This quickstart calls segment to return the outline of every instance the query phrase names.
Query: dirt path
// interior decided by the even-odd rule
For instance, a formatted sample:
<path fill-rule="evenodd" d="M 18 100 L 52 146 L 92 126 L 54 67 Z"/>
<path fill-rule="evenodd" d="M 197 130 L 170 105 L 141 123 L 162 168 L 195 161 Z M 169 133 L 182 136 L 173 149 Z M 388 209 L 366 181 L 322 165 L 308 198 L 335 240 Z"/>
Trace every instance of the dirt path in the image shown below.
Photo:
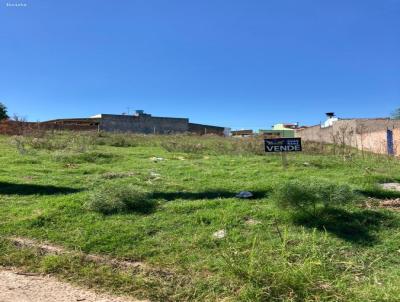
<path fill-rule="evenodd" d="M 75 301 L 90 302 L 140 302 L 137 300 L 96 293 L 90 290 L 77 287 L 67 283 L 61 282 L 52 277 L 37 275 L 22 274 L 17 271 L 9 270 L 0 267 L 0 302 L 71 302 Z"/>

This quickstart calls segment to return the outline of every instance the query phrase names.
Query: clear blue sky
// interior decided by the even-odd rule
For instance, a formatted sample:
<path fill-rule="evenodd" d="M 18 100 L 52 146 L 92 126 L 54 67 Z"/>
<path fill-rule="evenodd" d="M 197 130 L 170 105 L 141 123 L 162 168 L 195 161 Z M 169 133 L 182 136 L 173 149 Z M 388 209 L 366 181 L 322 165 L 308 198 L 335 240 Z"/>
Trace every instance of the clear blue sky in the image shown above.
<path fill-rule="evenodd" d="M 324 119 L 324 111 L 335 111 L 339 117 L 365 117 L 388 116 L 392 110 L 400 105 L 400 0 L 170 0 L 90 1 L 0 0 L 0 100 L 8 106 L 10 114 L 16 113 L 33 121 L 67 117 L 84 117 L 99 113 L 122 113 L 128 109 L 142 109 L 154 115 L 188 117 L 193 121 L 242 128 L 266 128 L 277 122 L 300 122 L 304 124 L 315 124 Z M 9 7 L 7 3 L 25 3 L 27 7 Z"/>

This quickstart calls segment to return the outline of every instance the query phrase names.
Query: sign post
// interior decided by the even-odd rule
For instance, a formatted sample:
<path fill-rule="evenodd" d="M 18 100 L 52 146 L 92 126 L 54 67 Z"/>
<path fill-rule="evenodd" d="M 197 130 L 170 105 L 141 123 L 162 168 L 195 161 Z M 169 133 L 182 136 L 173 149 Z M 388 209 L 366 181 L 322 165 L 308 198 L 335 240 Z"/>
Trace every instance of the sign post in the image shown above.
<path fill-rule="evenodd" d="M 286 168 L 287 168 L 288 164 L 287 153 L 285 152 L 281 152 L 282 162 L 283 167 Z"/>
<path fill-rule="evenodd" d="M 387 130 L 387 152 L 389 156 L 393 156 L 394 154 L 394 148 L 393 135 L 393 131 L 388 129 Z"/>
<path fill-rule="evenodd" d="M 264 139 L 265 147 L 265 152 L 270 153 L 281 153 L 282 159 L 282 165 L 286 168 L 288 164 L 287 157 L 287 152 L 298 152 L 302 151 L 301 138 L 274 138 L 272 139 Z"/>

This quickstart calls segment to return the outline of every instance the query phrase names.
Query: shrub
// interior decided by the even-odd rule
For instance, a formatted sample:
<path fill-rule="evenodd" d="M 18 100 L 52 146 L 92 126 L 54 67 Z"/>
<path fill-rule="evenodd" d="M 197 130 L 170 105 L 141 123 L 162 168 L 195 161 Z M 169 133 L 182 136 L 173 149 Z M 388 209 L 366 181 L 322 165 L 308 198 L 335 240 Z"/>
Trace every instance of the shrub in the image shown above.
<path fill-rule="evenodd" d="M 133 172 L 114 172 L 110 171 L 112 172 L 107 172 L 102 174 L 101 177 L 105 179 L 111 179 L 122 178 L 134 176 L 137 173 Z"/>
<path fill-rule="evenodd" d="M 345 204 L 355 200 L 356 196 L 355 192 L 347 185 L 339 185 L 331 183 L 327 183 L 325 184 L 320 184 L 318 188 L 318 194 L 320 199 L 324 204 L 325 207 L 333 207 Z"/>
<path fill-rule="evenodd" d="M 166 150 L 170 152 L 174 152 L 195 153 L 205 153 L 209 148 L 203 143 L 187 140 L 181 137 L 181 138 L 176 139 L 168 141 L 165 141 L 161 142 L 161 146 Z"/>
<path fill-rule="evenodd" d="M 14 136 L 11 141 L 12 143 L 16 148 L 19 153 L 19 154 L 23 155 L 27 153 L 27 152 L 24 140 L 23 139 L 21 136 Z"/>
<path fill-rule="evenodd" d="M 62 152 L 58 151 L 60 152 L 55 153 L 53 157 L 55 161 L 71 164 L 86 163 L 92 163 L 105 164 L 111 162 L 116 158 L 118 157 L 117 155 L 113 154 L 95 151 L 83 152 L 84 153 Z"/>
<path fill-rule="evenodd" d="M 280 207 L 285 208 L 292 208 L 307 211 L 310 207 L 314 208 L 318 201 L 317 197 L 315 193 L 315 189 L 312 185 L 303 183 L 299 181 L 287 181 L 278 187 L 274 194 L 274 198 Z"/>
<path fill-rule="evenodd" d="M 116 133 L 100 132 L 95 135 L 95 143 L 98 145 L 104 145 L 118 147 L 127 147 L 150 146 L 158 146 L 161 140 L 167 139 L 163 136 L 153 135 L 149 135 L 134 133 Z"/>
<path fill-rule="evenodd" d="M 154 210 L 156 205 L 155 201 L 151 199 L 148 193 L 139 187 L 130 185 L 103 185 L 92 192 L 89 199 L 84 205 L 90 210 L 106 214 L 110 214 L 126 212 L 148 213 Z"/>
<path fill-rule="evenodd" d="M 336 207 L 350 202 L 356 200 L 356 194 L 348 185 L 340 185 L 319 180 L 307 181 L 292 180 L 284 183 L 277 188 L 274 194 L 274 198 L 280 207 L 296 210 L 308 213 L 316 213 L 317 208 L 322 207 L 328 208 L 329 207 Z"/>
<path fill-rule="evenodd" d="M 39 130 L 26 133 L 22 136 L 13 138 L 12 142 L 18 149 L 22 153 L 29 149 L 40 150 L 82 153 L 93 151 L 99 145 L 104 145 L 118 147 L 137 147 L 141 146 L 152 147 L 161 147 L 170 152 L 182 152 L 191 154 L 234 155 L 264 155 L 263 141 L 262 137 L 240 138 L 231 138 L 221 137 L 214 135 L 206 135 L 202 136 L 182 134 L 170 135 L 149 135 L 130 133 L 110 133 L 102 132 L 98 133 L 88 132 L 58 131 L 44 131 Z"/>
<path fill-rule="evenodd" d="M 185 135 L 177 135 L 173 136 L 169 136 L 168 139 L 164 139 L 160 141 L 160 146 L 164 148 L 166 151 L 173 152 L 195 153 L 200 154 L 227 155 L 225 154 L 244 155 L 253 154 L 260 155 L 265 153 L 263 147 L 263 140 L 260 138 L 229 138 L 212 135 L 203 136 Z"/>
<path fill-rule="evenodd" d="M 138 139 L 137 139 L 134 135 L 130 134 L 112 133 L 114 134 L 102 134 L 97 136 L 96 140 L 96 144 L 101 145 L 107 145 L 117 147 L 135 147 L 139 145 Z"/>
<path fill-rule="evenodd" d="M 91 133 L 73 132 L 60 132 L 38 131 L 34 131 L 22 136 L 16 136 L 12 138 L 12 143 L 17 146 L 24 145 L 25 148 L 29 147 L 31 149 L 38 150 L 42 150 L 53 151 L 58 150 L 74 152 L 79 152 L 83 153 L 94 149 L 95 143 L 95 137 Z"/>

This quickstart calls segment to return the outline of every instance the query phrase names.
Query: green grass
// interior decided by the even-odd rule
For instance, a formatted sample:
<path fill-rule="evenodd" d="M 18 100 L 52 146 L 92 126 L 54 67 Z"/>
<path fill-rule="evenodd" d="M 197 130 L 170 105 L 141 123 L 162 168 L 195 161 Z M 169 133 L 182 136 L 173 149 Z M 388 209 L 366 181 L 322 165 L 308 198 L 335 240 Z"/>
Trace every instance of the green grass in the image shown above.
<path fill-rule="evenodd" d="M 263 155 L 258 141 L 241 141 L 210 137 L 203 138 L 179 136 L 164 137 L 120 136 L 105 135 L 88 139 L 70 139 L 68 134 L 61 134 L 52 144 L 48 142 L 52 137 L 43 137 L 39 143 L 33 139 L 20 141 L 17 148 L 8 137 L 0 137 L 0 233 L 1 237 L 18 236 L 51 242 L 68 248 L 128 260 L 143 261 L 160 273 L 128 272 L 86 261 L 74 256 L 43 255 L 33 250 L 16 248 L 5 241 L 0 241 L 0 264 L 24 267 L 28 270 L 51 273 L 79 283 L 161 301 L 400 301 L 400 248 L 400 217 L 397 212 L 380 209 L 364 209 L 354 202 L 337 208 L 319 208 L 316 216 L 294 215 L 276 205 L 273 196 L 282 182 L 290 180 L 309 182 L 317 181 L 348 185 L 363 198 L 398 198 L 400 193 L 381 191 L 377 183 L 400 180 L 400 163 L 396 160 L 373 155 L 348 157 L 319 154 L 289 154 L 289 168 L 283 169 L 279 155 Z M 106 215 L 91 210 L 86 205 L 101 187 L 139 187 L 155 207 L 150 211 L 124 211 Z M 255 193 L 254 199 L 242 200 L 234 197 L 242 189 Z M 216 240 L 211 234 L 222 229 L 226 230 L 226 238 Z M 70 147 L 75 142 L 89 145 L 84 148 Z M 250 219 L 260 222 L 256 224 L 246 223 Z M 158 156 L 165 160 L 153 160 Z"/>

